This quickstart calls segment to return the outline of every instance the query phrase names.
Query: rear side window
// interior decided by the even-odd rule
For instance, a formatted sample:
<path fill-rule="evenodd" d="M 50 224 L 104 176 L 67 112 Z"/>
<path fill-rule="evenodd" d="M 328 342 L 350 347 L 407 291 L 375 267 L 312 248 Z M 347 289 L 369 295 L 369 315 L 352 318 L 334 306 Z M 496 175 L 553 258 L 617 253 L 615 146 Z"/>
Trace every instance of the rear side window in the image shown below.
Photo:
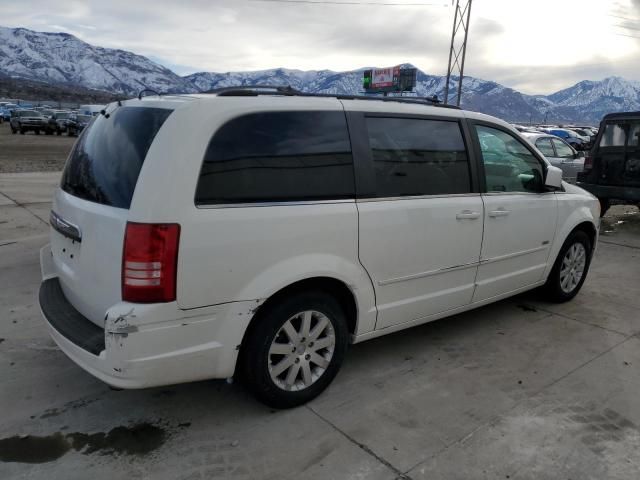
<path fill-rule="evenodd" d="M 120 208 L 129 209 L 139 174 L 148 151 L 157 133 L 173 110 L 157 108 L 137 107 L 119 107 L 107 117 L 99 114 L 81 135 L 66 165 L 61 184 L 62 189 L 70 194 L 93 202 Z"/>
<path fill-rule="evenodd" d="M 469 193 L 471 189 L 470 182 L 469 163 L 461 130 L 458 122 L 450 121 L 419 119 L 368 117 L 366 121 L 370 146 L 374 163 L 377 197 L 386 197 L 455 194 Z"/>
<path fill-rule="evenodd" d="M 607 124 L 600 140 L 599 147 L 612 147 L 617 146 L 621 147 L 625 146 L 627 135 L 627 131 L 628 125 L 620 124 Z"/>
<path fill-rule="evenodd" d="M 355 194 L 353 162 L 345 115 L 343 111 L 301 111 L 297 112 L 265 112 L 246 115 L 230 120 L 215 133 L 207 149 L 197 187 L 195 200 L 198 205 L 211 204 L 341 199 L 353 198 Z"/>

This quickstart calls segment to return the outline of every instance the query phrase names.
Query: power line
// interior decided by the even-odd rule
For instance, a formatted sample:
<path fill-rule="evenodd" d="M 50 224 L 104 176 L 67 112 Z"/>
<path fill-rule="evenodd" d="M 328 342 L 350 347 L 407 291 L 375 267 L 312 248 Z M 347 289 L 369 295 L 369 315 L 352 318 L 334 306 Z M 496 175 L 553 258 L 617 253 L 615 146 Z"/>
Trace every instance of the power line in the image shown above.
<path fill-rule="evenodd" d="M 360 5 L 373 6 L 411 6 L 415 7 L 434 6 L 447 7 L 447 3 L 398 3 L 380 2 L 382 3 L 367 1 L 350 1 L 316 0 L 246 0 L 251 2 L 270 3 L 279 3 L 302 4 L 333 5 L 342 5 L 351 6 L 355 5 L 360 6 Z"/>

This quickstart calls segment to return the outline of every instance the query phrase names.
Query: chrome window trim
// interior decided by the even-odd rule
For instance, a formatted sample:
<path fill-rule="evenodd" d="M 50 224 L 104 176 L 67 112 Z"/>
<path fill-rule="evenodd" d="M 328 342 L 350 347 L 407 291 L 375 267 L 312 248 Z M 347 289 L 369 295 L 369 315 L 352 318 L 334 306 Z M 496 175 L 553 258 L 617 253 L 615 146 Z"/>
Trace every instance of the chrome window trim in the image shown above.
<path fill-rule="evenodd" d="M 360 198 L 355 201 L 358 203 L 372 202 L 391 201 L 410 200 L 429 199 L 444 198 L 467 197 L 479 197 L 481 194 L 477 192 L 473 193 L 453 194 L 431 195 L 401 196 L 389 197 L 382 197 Z"/>
<path fill-rule="evenodd" d="M 536 195 L 534 196 L 546 195 L 555 194 L 556 192 L 555 191 L 541 192 L 496 192 L 493 191 L 489 192 L 485 192 L 481 194 L 484 195 L 488 196 L 505 195 Z"/>
<path fill-rule="evenodd" d="M 335 199 L 331 200 L 309 200 L 301 201 L 297 200 L 285 201 L 279 201 L 267 202 L 261 201 L 257 202 L 233 203 L 218 203 L 195 205 L 197 209 L 210 209 L 233 208 L 267 207 L 286 206 L 297 206 L 329 204 L 342 204 L 355 203 L 356 199 Z"/>
<path fill-rule="evenodd" d="M 479 262 L 472 262 L 472 263 L 438 269 L 409 275 L 405 276 L 392 278 L 385 280 L 380 280 L 377 282 L 379 286 L 383 286 L 395 283 L 422 278 L 433 276 L 438 274 L 445 273 L 462 270 L 479 266 Z"/>

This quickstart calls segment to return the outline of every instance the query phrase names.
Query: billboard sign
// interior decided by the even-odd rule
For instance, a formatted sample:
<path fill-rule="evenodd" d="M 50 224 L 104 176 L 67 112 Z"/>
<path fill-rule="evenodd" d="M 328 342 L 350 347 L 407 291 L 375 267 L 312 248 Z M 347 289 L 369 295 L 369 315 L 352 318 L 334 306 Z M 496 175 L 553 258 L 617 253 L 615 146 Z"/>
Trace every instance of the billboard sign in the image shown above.
<path fill-rule="evenodd" d="M 416 84 L 416 78 L 417 70 L 413 68 L 404 69 L 399 66 L 386 68 L 367 70 L 363 72 L 363 88 L 368 93 L 376 93 L 393 92 L 412 91 Z"/>
<path fill-rule="evenodd" d="M 380 69 L 374 69 L 372 72 L 371 88 L 376 89 L 382 88 L 393 87 L 399 76 L 400 69 L 399 65 L 395 67 L 386 68 Z"/>

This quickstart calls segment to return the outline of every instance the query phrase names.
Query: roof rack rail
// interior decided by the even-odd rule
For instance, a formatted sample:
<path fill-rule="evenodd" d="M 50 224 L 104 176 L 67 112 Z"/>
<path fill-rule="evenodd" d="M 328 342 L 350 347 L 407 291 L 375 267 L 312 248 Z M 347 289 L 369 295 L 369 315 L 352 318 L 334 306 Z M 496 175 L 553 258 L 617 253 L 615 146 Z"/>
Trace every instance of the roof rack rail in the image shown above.
<path fill-rule="evenodd" d="M 295 89 L 290 86 L 266 85 L 242 85 L 240 86 L 233 86 L 214 89 L 204 92 L 218 95 L 219 96 L 245 96 L 278 95 L 307 97 L 330 98 L 335 98 L 341 100 L 359 100 L 376 101 L 395 102 L 436 106 L 444 108 L 457 109 L 461 108 L 453 105 L 444 104 L 434 95 L 431 97 L 386 97 L 362 95 L 340 94 L 313 93 L 303 92 Z"/>
<path fill-rule="evenodd" d="M 269 93 L 283 95 L 304 95 L 303 93 L 289 86 L 267 85 L 243 85 L 239 86 L 235 86 L 216 88 L 203 93 L 211 93 L 216 94 L 219 96 L 256 96 L 262 94 Z M 265 92 L 266 90 L 270 92 Z"/>

